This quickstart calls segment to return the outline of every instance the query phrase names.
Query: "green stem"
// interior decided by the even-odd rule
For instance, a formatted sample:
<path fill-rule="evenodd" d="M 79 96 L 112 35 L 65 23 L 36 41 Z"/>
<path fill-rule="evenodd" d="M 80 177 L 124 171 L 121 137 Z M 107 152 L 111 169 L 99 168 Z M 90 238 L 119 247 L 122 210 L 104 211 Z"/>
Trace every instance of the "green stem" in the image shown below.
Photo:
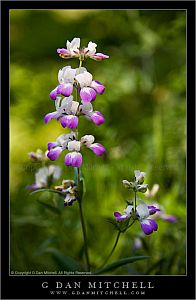
<path fill-rule="evenodd" d="M 120 234 L 124 232 L 134 224 L 135 220 L 133 220 L 133 222 L 128 226 L 127 226 L 125 230 L 121 231 L 118 232 L 114 245 L 110 253 L 106 259 L 103 264 L 100 268 L 101 268 L 105 265 L 112 255 L 118 243 L 120 236 Z"/>
<path fill-rule="evenodd" d="M 87 241 L 87 237 L 85 223 L 84 219 L 82 203 L 82 199 L 78 199 L 79 207 L 80 217 L 82 228 L 84 244 L 84 250 L 86 259 L 87 267 L 87 271 L 90 271 L 90 264 L 88 252 Z M 80 180 L 80 168 L 77 168 L 78 178 L 78 186 L 79 188 Z M 78 97 L 78 91 L 76 86 L 76 102 Z M 77 134 L 77 139 L 79 139 L 79 134 L 78 129 L 76 130 Z M 79 69 L 82 65 L 82 60 L 80 60 L 80 62 Z"/>
<path fill-rule="evenodd" d="M 135 198 L 134 196 L 134 211 L 136 214 L 136 198 L 137 200 L 136 195 L 136 190 L 134 193 Z"/>
<path fill-rule="evenodd" d="M 81 200 L 79 202 L 79 206 L 80 216 L 82 228 L 83 236 L 84 244 L 84 248 L 86 260 L 87 266 L 87 271 L 90 271 L 90 265 L 88 251 L 87 242 L 87 238 L 85 224 L 84 220 L 83 211 Z"/>
<path fill-rule="evenodd" d="M 78 185 L 79 187 L 80 179 L 80 168 L 77 168 L 78 178 Z"/>
<path fill-rule="evenodd" d="M 118 231 L 118 233 L 113 247 L 110 253 L 106 259 L 101 267 L 101 268 L 105 265 L 112 255 L 118 243 L 120 235 L 122 232 L 120 231 Z"/>

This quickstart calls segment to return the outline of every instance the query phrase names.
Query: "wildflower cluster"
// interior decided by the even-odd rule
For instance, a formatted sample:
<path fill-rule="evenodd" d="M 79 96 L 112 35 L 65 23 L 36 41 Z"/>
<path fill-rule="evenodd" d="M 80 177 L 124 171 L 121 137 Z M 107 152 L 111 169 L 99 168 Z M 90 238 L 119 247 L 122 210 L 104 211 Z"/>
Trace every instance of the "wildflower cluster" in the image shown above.
<path fill-rule="evenodd" d="M 130 204 L 125 208 L 123 215 L 119 212 L 114 212 L 114 217 L 115 217 L 117 221 L 121 222 L 132 219 L 134 221 L 138 220 L 144 233 L 147 235 L 151 234 L 153 231 L 157 231 L 158 227 L 158 226 L 154 219 L 150 218 L 150 216 L 155 214 L 157 212 L 161 210 L 153 205 L 148 205 L 141 200 L 142 199 L 137 199 L 137 191 L 138 192 L 146 193 L 148 185 L 146 184 L 142 184 L 144 183 L 145 173 L 138 170 L 134 170 L 135 176 L 134 182 L 130 182 L 126 180 L 123 180 L 123 184 L 126 188 L 131 189 L 135 192 L 135 197 L 134 201 L 130 201 Z M 137 205 L 137 200 L 141 204 Z M 127 228 L 129 227 L 128 225 Z"/>
<path fill-rule="evenodd" d="M 62 134 L 53 142 L 48 142 L 48 158 L 53 161 L 58 158 L 62 151 L 67 150 L 70 152 L 65 155 L 64 161 L 65 165 L 79 168 L 82 164 L 82 155 L 80 152 L 82 147 L 85 146 L 94 152 L 98 157 L 105 153 L 105 147 L 99 143 L 94 143 L 95 139 L 93 135 L 85 135 L 79 138 L 78 125 L 80 116 L 84 116 L 87 120 L 91 121 L 98 126 L 105 122 L 104 116 L 100 112 L 93 109 L 92 103 L 96 98 L 98 94 L 103 94 L 106 88 L 98 81 L 93 79 L 92 74 L 88 72 L 86 68 L 82 67 L 82 63 L 84 59 L 89 57 L 96 60 L 102 60 L 109 57 L 108 56 L 100 53 L 96 53 L 96 43 L 89 42 L 87 48 L 80 48 L 80 38 L 74 38 L 71 42 L 67 41 L 67 49 L 56 49 L 59 56 L 63 58 L 79 58 L 80 64 L 78 68 L 74 69 L 70 66 L 66 66 L 58 71 L 58 78 L 59 84 L 50 92 L 50 98 L 55 101 L 55 111 L 49 113 L 44 117 L 44 121 L 46 124 L 53 119 L 55 119 L 60 122 L 63 128 L 67 127 L 72 131 L 68 134 Z M 81 99 L 77 99 L 79 95 Z M 75 91 L 75 97 L 74 94 L 74 89 Z"/>
<path fill-rule="evenodd" d="M 54 111 L 46 114 L 44 118 L 45 125 L 52 120 L 59 121 L 62 127 L 70 129 L 70 133 L 64 133 L 57 137 L 55 141 L 49 142 L 45 153 L 39 149 L 35 152 L 30 152 L 28 155 L 32 161 L 41 162 L 42 167 L 35 173 L 35 182 L 31 185 L 27 187 L 31 192 L 40 189 L 45 192 L 46 189 L 52 193 L 58 194 L 60 200 L 64 199 L 64 206 L 71 206 L 77 200 L 79 207 L 81 224 L 84 243 L 84 252 L 86 259 L 87 271 L 90 271 L 91 266 L 88 253 L 88 242 L 83 212 L 82 201 L 85 186 L 83 177 L 80 168 L 82 164 L 83 157 L 81 152 L 82 148 L 89 148 L 96 156 L 102 156 L 106 151 L 103 145 L 95 141 L 95 137 L 90 134 L 86 134 L 80 137 L 78 128 L 79 122 L 79 118 L 83 117 L 98 126 L 104 123 L 105 119 L 101 112 L 94 110 L 92 103 L 96 100 L 97 95 L 102 95 L 105 90 L 105 86 L 97 80 L 94 80 L 92 75 L 86 68 L 82 67 L 83 61 L 88 58 L 99 61 L 109 58 L 107 55 L 95 52 L 97 45 L 90 41 L 86 47 L 80 48 L 80 38 L 74 38 L 71 42 L 67 41 L 67 48 L 58 48 L 57 52 L 60 57 L 64 59 L 75 58 L 79 59 L 79 67 L 74 69 L 70 66 L 66 66 L 59 70 L 58 75 L 58 84 L 50 93 L 50 97 L 54 102 L 55 107 Z M 153 186 L 152 190 L 148 190 L 148 184 L 144 183 L 146 173 L 139 170 L 134 170 L 134 181 L 123 180 L 122 182 L 125 188 L 133 191 L 134 195 L 134 199 L 129 200 L 123 213 L 116 211 L 114 214 L 115 220 L 110 221 L 116 228 L 118 232 L 114 246 L 111 252 L 104 262 L 103 266 L 108 261 L 115 249 L 119 240 L 120 235 L 132 226 L 135 222 L 139 222 L 142 230 L 134 241 L 134 249 L 138 251 L 142 246 L 141 236 L 148 235 L 158 230 L 158 226 L 155 220 L 157 218 L 172 222 L 176 222 L 176 217 L 166 214 L 163 207 L 154 201 L 148 205 L 138 197 L 136 193 L 142 193 L 149 199 L 153 198 L 160 188 L 158 184 Z M 67 151 L 64 157 L 64 164 L 75 168 L 75 180 L 63 180 L 61 185 L 56 185 L 53 183 L 61 177 L 61 168 L 54 165 L 46 165 L 47 160 L 55 161 L 63 151 Z M 54 206 L 46 205 L 52 209 L 58 209 L 58 204 L 54 201 Z"/>

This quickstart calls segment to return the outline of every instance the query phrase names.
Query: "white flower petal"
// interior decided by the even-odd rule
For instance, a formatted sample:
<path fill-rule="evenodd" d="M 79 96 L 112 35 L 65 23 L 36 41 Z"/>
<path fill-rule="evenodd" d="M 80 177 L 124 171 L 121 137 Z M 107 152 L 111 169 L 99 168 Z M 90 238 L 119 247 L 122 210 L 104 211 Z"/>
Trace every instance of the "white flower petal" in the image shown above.
<path fill-rule="evenodd" d="M 140 220 L 146 219 L 149 215 L 149 211 L 148 206 L 144 203 L 142 204 L 138 206 L 137 206 L 136 210 L 139 216 Z"/>
<path fill-rule="evenodd" d="M 93 75 L 88 72 L 84 72 L 84 73 L 79 74 L 75 77 L 76 79 L 79 83 L 81 88 L 90 86 L 92 82 L 93 77 L 91 76 Z"/>
<path fill-rule="evenodd" d="M 61 168 L 57 166 L 51 165 L 48 167 L 48 173 L 49 177 L 51 175 L 53 175 L 53 178 L 56 179 L 56 180 L 60 178 L 61 174 Z"/>
<path fill-rule="evenodd" d="M 67 41 L 67 50 L 71 52 L 71 54 L 76 54 L 73 52 L 78 50 L 79 47 L 80 49 L 80 38 L 74 38 L 71 42 Z"/>
<path fill-rule="evenodd" d="M 68 143 L 68 150 L 71 151 L 80 151 L 80 142 L 78 141 L 71 141 L 69 142 Z"/>
<path fill-rule="evenodd" d="M 58 79 L 61 84 L 64 83 L 72 83 L 74 82 L 74 78 L 76 73 L 76 69 L 72 69 L 71 66 L 68 66 L 64 67 L 65 68 L 59 70 L 58 75 Z"/>
<path fill-rule="evenodd" d="M 96 50 L 97 44 L 93 43 L 94 42 L 89 42 L 88 44 L 88 48 L 87 46 L 88 50 L 89 50 L 87 55 L 92 55 L 96 53 Z"/>
<path fill-rule="evenodd" d="M 61 106 L 57 108 L 57 112 L 60 114 L 64 113 L 68 113 L 66 114 L 70 113 L 70 112 L 72 105 L 73 96 L 68 96 L 70 97 L 66 97 L 62 100 L 61 105 Z"/>
<path fill-rule="evenodd" d="M 58 145 L 63 147 L 64 148 L 66 147 L 69 141 L 73 140 L 76 136 L 77 135 L 73 132 L 69 133 L 71 134 L 63 134 L 59 136 L 56 140 L 56 141 L 58 144 Z"/>
<path fill-rule="evenodd" d="M 93 143 L 94 143 L 95 139 L 93 135 L 86 135 L 81 138 L 81 143 L 88 147 Z"/>
<path fill-rule="evenodd" d="M 74 115 L 75 115 L 78 109 L 79 103 L 76 101 L 72 101 L 71 108 L 70 107 L 70 112 Z"/>
<path fill-rule="evenodd" d="M 125 214 L 127 214 L 129 217 L 132 213 L 133 207 L 132 205 L 128 205 L 126 209 L 124 210 Z"/>
<path fill-rule="evenodd" d="M 80 105 L 79 109 L 83 114 L 87 115 L 92 112 L 93 112 L 93 107 L 91 103 L 89 103 L 91 102 Z"/>
<path fill-rule="evenodd" d="M 48 168 L 47 167 L 43 167 L 42 169 L 41 167 L 35 175 L 35 181 L 37 186 L 42 187 L 47 185 L 48 172 Z"/>
<path fill-rule="evenodd" d="M 87 69 L 84 67 L 78 67 L 80 68 L 76 68 L 76 75 L 83 74 L 81 73 L 87 72 Z"/>
<path fill-rule="evenodd" d="M 58 96 L 55 101 L 55 104 L 56 110 L 59 108 L 60 102 L 62 98 L 63 97 Z"/>

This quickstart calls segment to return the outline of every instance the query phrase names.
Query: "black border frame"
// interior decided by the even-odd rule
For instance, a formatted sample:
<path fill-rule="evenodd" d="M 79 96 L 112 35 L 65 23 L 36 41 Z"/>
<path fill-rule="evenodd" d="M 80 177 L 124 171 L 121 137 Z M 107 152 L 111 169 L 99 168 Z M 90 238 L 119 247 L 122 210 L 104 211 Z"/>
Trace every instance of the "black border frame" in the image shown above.
<path fill-rule="evenodd" d="M 141 297 L 133 296 L 138 299 L 195 299 L 195 225 L 194 176 L 195 149 L 193 141 L 195 136 L 195 130 L 193 114 L 195 110 L 195 15 L 195 1 L 122 1 L 118 2 L 104 1 L 45 1 L 3 1 L 1 4 L 1 49 L 1 64 L 2 85 L 1 96 L 2 100 L 1 127 L 1 136 L 3 137 L 2 158 L 4 163 L 2 174 L 2 192 L 1 213 L 2 225 L 1 229 L 2 237 L 1 261 L 2 265 L 1 276 L 2 289 L 1 291 L 2 299 L 54 299 L 54 296 L 50 295 L 47 289 L 43 289 L 41 285 L 43 281 L 47 281 L 49 285 L 54 286 L 54 281 L 80 281 L 84 291 L 87 289 L 87 280 L 89 279 L 94 282 L 101 281 L 142 281 L 144 282 L 151 281 L 155 289 L 148 289 L 146 295 Z M 129 276 L 124 277 L 118 276 L 67 276 L 62 278 L 53 276 L 9 276 L 8 261 L 9 263 L 9 100 L 9 9 L 145 9 L 160 10 L 175 9 L 173 10 L 183 9 L 187 11 L 187 200 L 187 276 L 137 276 L 139 277 Z M 128 299 L 131 297 L 125 295 L 119 296 L 106 296 L 94 295 L 93 298 L 122 299 Z M 77 297 L 69 295 L 70 299 L 91 299 L 91 295 L 81 295 Z M 66 297 L 59 294 L 58 299 L 62 299 Z"/>

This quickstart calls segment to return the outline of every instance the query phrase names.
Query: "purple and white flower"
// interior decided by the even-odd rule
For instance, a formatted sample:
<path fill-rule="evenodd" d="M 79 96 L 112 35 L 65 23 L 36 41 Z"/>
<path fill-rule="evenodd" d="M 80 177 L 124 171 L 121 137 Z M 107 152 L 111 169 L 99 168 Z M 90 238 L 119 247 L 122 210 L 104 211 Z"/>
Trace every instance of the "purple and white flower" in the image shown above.
<path fill-rule="evenodd" d="M 93 135 L 86 135 L 81 138 L 81 143 L 86 146 L 86 147 L 90 149 L 98 156 L 102 156 L 106 151 L 106 150 L 102 144 L 98 143 L 94 143 L 94 142 L 95 139 Z"/>
<path fill-rule="evenodd" d="M 82 164 L 82 154 L 78 151 L 80 151 L 80 147 L 81 145 L 80 141 L 71 141 L 69 142 L 68 143 L 68 150 L 72 152 L 70 153 L 69 153 L 65 156 L 64 161 L 64 162 L 66 166 L 70 166 L 79 168 Z"/>
<path fill-rule="evenodd" d="M 152 214 L 156 213 L 159 210 L 154 207 L 155 206 L 150 206 L 148 207 L 144 202 L 136 207 L 136 216 L 137 218 L 140 222 L 141 227 L 144 233 L 147 235 L 151 234 L 153 231 L 157 231 L 158 227 L 157 223 L 152 219 L 147 218 Z M 134 217 L 134 208 L 132 205 L 128 205 L 124 212 L 124 214 L 122 214 L 118 212 L 114 212 L 114 217 L 119 221 L 123 221 L 132 217 L 133 215 Z"/>
<path fill-rule="evenodd" d="M 80 96 L 82 100 L 83 103 L 87 103 L 96 99 L 96 92 L 99 94 L 103 94 L 105 90 L 105 88 L 100 82 L 91 80 L 93 79 L 92 74 L 86 71 L 83 72 L 75 76 L 75 78 L 79 84 L 80 86 Z"/>
<path fill-rule="evenodd" d="M 67 127 L 71 129 L 75 129 L 77 127 L 78 123 L 78 117 L 74 114 L 76 114 L 78 109 L 79 103 L 75 101 L 73 101 L 73 96 L 68 96 L 70 97 L 65 97 L 63 100 L 61 97 L 57 97 L 56 102 L 55 100 L 56 111 L 54 112 L 49 113 L 44 117 L 44 121 L 46 124 L 53 119 L 59 120 L 63 128 Z"/>
<path fill-rule="evenodd" d="M 80 53 L 80 38 L 74 38 L 70 43 L 67 39 L 66 47 L 67 45 L 67 49 L 63 48 L 59 48 L 57 49 L 57 53 L 58 53 L 60 57 L 65 58 L 70 58 L 79 57 Z"/>
<path fill-rule="evenodd" d="M 79 168 L 82 164 L 82 154 L 79 152 L 74 151 L 70 153 L 68 153 L 65 157 L 64 162 L 66 166 L 70 166 Z"/>
<path fill-rule="evenodd" d="M 131 217 L 134 210 L 133 206 L 132 205 L 128 205 L 126 209 L 124 210 L 124 214 L 122 214 L 119 212 L 114 212 L 114 217 L 117 219 L 115 220 L 121 221 L 125 220 Z"/>
<path fill-rule="evenodd" d="M 58 79 L 60 84 L 57 89 L 57 93 L 67 97 L 71 95 L 73 90 L 74 78 L 75 78 L 76 70 L 77 69 L 73 69 L 69 66 L 67 66 L 62 69 L 59 70 L 58 75 Z"/>
<path fill-rule="evenodd" d="M 67 41 L 67 49 L 63 48 L 58 48 L 57 51 L 60 57 L 65 58 L 73 58 L 78 57 L 83 60 L 88 57 L 97 61 L 100 61 L 109 58 L 109 56 L 101 53 L 96 53 L 96 49 L 97 45 L 95 43 L 91 42 L 89 42 L 87 47 L 85 48 L 80 48 L 80 38 L 74 38 L 71 42 Z"/>
<path fill-rule="evenodd" d="M 76 136 L 74 132 L 69 133 L 71 134 L 63 134 L 58 137 L 55 142 L 49 142 L 48 145 L 48 151 L 47 155 L 49 159 L 53 161 L 57 159 L 60 155 L 63 150 L 67 149 L 69 141 L 75 140 Z"/>
<path fill-rule="evenodd" d="M 35 177 L 35 183 L 34 183 L 26 188 L 31 191 L 46 187 L 48 187 L 49 181 L 49 180 L 52 181 L 59 179 L 61 175 L 61 168 L 57 166 L 51 165 L 50 166 L 41 168 L 36 172 Z"/>
<path fill-rule="evenodd" d="M 59 70 L 58 74 L 58 78 L 59 84 L 55 89 L 51 91 L 50 96 L 52 100 L 56 100 L 57 95 L 60 94 L 66 97 L 68 97 L 72 94 L 74 81 L 75 76 L 76 72 L 76 69 L 72 69 L 71 66 L 67 66 L 62 69 Z"/>
<path fill-rule="evenodd" d="M 104 117 L 99 111 L 93 111 L 93 107 L 91 103 L 86 103 L 79 106 L 79 111 L 84 115 L 86 119 L 91 121 L 98 126 L 104 123 L 105 122 L 105 118 Z"/>
<path fill-rule="evenodd" d="M 68 166 L 76 167 L 80 167 L 82 163 L 82 154 L 80 153 L 80 149 L 82 145 L 84 145 L 88 148 L 92 150 L 97 156 L 100 156 L 104 154 L 106 150 L 105 149 L 102 145 L 98 143 L 94 143 L 95 138 L 91 135 L 87 135 L 82 137 L 80 141 L 76 141 L 76 135 L 73 131 L 69 134 L 63 134 L 57 138 L 55 142 L 49 142 L 48 145 L 48 151 L 47 155 L 50 160 L 56 160 L 60 155 L 63 150 L 67 149 L 71 153 L 66 154 L 64 161 L 65 165 Z"/>
<path fill-rule="evenodd" d="M 85 56 L 97 61 L 99 61 L 109 58 L 109 56 L 102 53 L 96 53 L 96 50 L 97 44 L 93 43 L 94 42 L 89 42 L 87 48 L 84 49 L 85 55 Z"/>

